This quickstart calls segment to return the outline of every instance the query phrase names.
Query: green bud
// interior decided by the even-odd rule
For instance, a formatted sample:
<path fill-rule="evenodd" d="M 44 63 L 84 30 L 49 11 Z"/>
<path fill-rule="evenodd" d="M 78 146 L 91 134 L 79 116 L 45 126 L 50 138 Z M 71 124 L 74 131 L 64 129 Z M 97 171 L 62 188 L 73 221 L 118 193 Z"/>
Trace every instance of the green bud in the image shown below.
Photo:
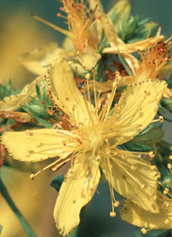
<path fill-rule="evenodd" d="M 49 118 L 50 115 L 49 114 L 44 107 L 45 106 L 40 105 L 42 104 L 38 105 L 33 104 L 35 105 L 32 104 L 32 105 L 27 104 L 28 108 L 31 110 L 34 115 L 45 118 Z"/>

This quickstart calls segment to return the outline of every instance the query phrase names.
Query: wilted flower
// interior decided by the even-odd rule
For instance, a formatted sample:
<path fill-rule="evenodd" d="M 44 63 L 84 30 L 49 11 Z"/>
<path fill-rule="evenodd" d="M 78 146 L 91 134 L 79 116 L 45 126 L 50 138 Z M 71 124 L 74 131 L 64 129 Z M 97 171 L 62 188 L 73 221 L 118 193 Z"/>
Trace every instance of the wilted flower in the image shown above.
<path fill-rule="evenodd" d="M 8 96 L 4 98 L 4 99 L 0 101 L 0 111 L 15 111 L 17 109 L 26 102 L 30 101 L 32 96 L 34 99 L 37 96 L 36 93 L 35 87 L 37 83 L 39 83 L 45 77 L 41 76 L 39 77 L 38 77 L 31 83 L 26 85 L 21 92 L 15 95 Z"/>
<path fill-rule="evenodd" d="M 64 6 L 59 9 L 67 14 L 67 20 L 69 31 L 66 30 L 52 24 L 36 16 L 32 16 L 36 19 L 46 24 L 70 38 L 72 41 L 74 49 L 74 55 L 72 56 L 77 56 L 78 59 L 82 65 L 82 66 L 88 70 L 90 70 L 95 66 L 97 62 L 101 57 L 101 55 L 97 53 L 96 52 L 98 48 L 98 45 L 94 38 L 93 28 L 91 31 L 90 28 L 92 27 L 92 23 L 97 7 L 96 5 L 95 8 L 91 14 L 89 13 L 89 9 L 83 4 L 82 0 L 81 3 L 77 3 L 73 0 L 70 1 L 62 0 Z M 61 17 L 61 13 L 58 13 L 57 16 Z"/>
<path fill-rule="evenodd" d="M 147 80 L 137 84 L 132 84 L 124 91 L 115 107 L 111 108 L 113 100 L 120 77 L 113 83 L 113 88 L 100 112 L 97 112 L 98 101 L 95 93 L 95 106 L 92 105 L 89 90 L 87 90 L 88 100 L 86 99 L 86 95 L 82 96 L 75 83 L 73 74 L 70 67 L 65 59 L 59 58 L 53 64 L 48 71 L 47 81 L 50 87 L 53 98 L 59 107 L 68 117 L 69 129 L 63 130 L 57 128 L 51 129 L 27 130 L 23 132 L 7 132 L 2 135 L 1 140 L 15 160 L 34 162 L 54 157 L 58 157 L 55 161 L 43 169 L 51 168 L 55 170 L 68 161 L 71 161 L 71 166 L 61 187 L 54 211 L 54 216 L 57 228 L 61 234 L 66 235 L 70 233 L 80 222 L 80 210 L 84 206 L 91 200 L 97 188 L 100 178 L 100 167 L 108 181 L 109 185 L 112 203 L 112 212 L 109 213 L 113 218 L 116 214 L 113 207 L 118 206 L 118 202 L 115 198 L 113 189 L 122 195 L 146 210 L 155 213 L 159 212 L 159 208 L 156 203 L 157 191 L 157 184 L 158 172 L 152 168 L 151 164 L 142 159 L 138 152 L 131 152 L 122 150 L 119 146 L 130 140 L 146 128 L 153 120 L 156 114 L 158 107 L 158 103 L 166 86 L 165 81 L 153 80 Z M 30 175 L 33 179 L 40 171 L 36 174 Z M 85 76 L 88 80 L 89 75 Z M 152 153 L 146 153 L 152 156 Z"/>

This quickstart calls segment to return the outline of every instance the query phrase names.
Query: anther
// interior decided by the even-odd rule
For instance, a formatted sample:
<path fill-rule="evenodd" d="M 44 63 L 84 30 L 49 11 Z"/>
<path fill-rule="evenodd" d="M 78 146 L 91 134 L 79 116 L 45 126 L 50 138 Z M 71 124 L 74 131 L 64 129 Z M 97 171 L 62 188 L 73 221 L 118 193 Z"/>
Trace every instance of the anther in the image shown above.
<path fill-rule="evenodd" d="M 64 177 L 64 179 L 67 179 L 67 174 L 65 174 Z"/>
<path fill-rule="evenodd" d="M 167 207 L 169 207 L 169 202 L 165 201 L 164 200 L 164 205 Z"/>
<path fill-rule="evenodd" d="M 33 179 L 36 177 L 34 176 L 36 175 L 32 174 L 30 175 L 30 179 L 34 180 Z"/>
<path fill-rule="evenodd" d="M 169 224 L 169 219 L 165 219 L 167 220 L 164 220 L 164 224 Z"/>
<path fill-rule="evenodd" d="M 154 165 L 152 165 L 151 168 L 152 171 L 156 170 L 158 168 Z"/>
<path fill-rule="evenodd" d="M 131 170 L 136 170 L 138 168 L 134 165 L 132 165 L 131 168 Z"/>
<path fill-rule="evenodd" d="M 169 190 L 170 189 L 165 188 L 163 192 L 164 194 L 168 194 Z"/>
<path fill-rule="evenodd" d="M 150 150 L 149 155 L 152 159 L 155 155 L 155 152 L 151 151 Z"/>
<path fill-rule="evenodd" d="M 127 155 L 125 153 L 123 156 L 122 154 L 122 158 L 124 161 L 127 157 Z"/>
<path fill-rule="evenodd" d="M 118 207 L 120 204 L 119 200 L 118 202 L 117 200 L 113 205 L 115 206 L 113 207 Z"/>
<path fill-rule="evenodd" d="M 91 75 L 90 73 L 87 73 L 85 76 L 86 79 L 90 79 Z"/>
<path fill-rule="evenodd" d="M 147 233 L 147 230 L 144 228 L 142 228 L 141 231 L 144 235 L 145 234 Z"/>
<path fill-rule="evenodd" d="M 141 186 L 141 189 L 145 189 L 146 187 L 145 183 L 144 185 L 143 183 Z"/>
<path fill-rule="evenodd" d="M 144 91 L 146 95 L 150 95 L 150 91 L 146 90 L 147 91 Z"/>
<path fill-rule="evenodd" d="M 159 116 L 160 121 L 161 123 L 165 121 L 164 120 L 163 116 Z"/>
<path fill-rule="evenodd" d="M 169 162 L 167 165 L 168 170 L 169 169 L 171 169 L 172 167 L 172 166 Z"/>
<path fill-rule="evenodd" d="M 114 212 L 110 212 L 110 216 L 112 217 L 116 217 L 116 213 Z"/>

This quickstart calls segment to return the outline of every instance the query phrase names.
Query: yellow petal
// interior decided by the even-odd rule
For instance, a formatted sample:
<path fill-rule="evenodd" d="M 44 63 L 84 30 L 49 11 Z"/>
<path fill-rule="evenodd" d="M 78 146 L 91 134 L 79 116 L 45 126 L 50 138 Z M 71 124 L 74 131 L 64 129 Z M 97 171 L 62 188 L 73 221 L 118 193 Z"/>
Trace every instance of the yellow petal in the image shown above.
<path fill-rule="evenodd" d="M 90 81 L 89 82 L 89 90 L 94 91 L 95 88 L 96 90 L 97 91 L 101 93 L 103 92 L 104 93 L 110 91 L 108 92 L 112 91 L 112 89 L 114 81 L 112 80 L 108 80 L 104 82 Z M 123 76 L 125 77 L 121 77 L 121 79 L 118 84 L 117 87 L 124 87 L 129 85 L 130 84 L 135 82 L 135 78 L 128 76 Z M 85 91 L 87 91 L 87 85 L 83 85 L 82 88 Z"/>
<path fill-rule="evenodd" d="M 95 13 L 95 17 L 98 18 L 98 19 L 95 19 L 94 24 L 91 25 L 90 29 L 92 37 L 96 43 L 97 47 L 100 43 L 102 38 L 102 26 L 100 20 L 99 21 L 100 13 L 103 12 L 103 6 L 101 2 L 99 0 L 98 2 L 95 0 L 88 0 L 90 7 L 91 10 L 93 11 L 96 7 L 97 5 L 97 9 Z"/>
<path fill-rule="evenodd" d="M 157 43 L 160 42 L 166 38 L 162 35 L 157 35 L 156 37 L 152 37 L 144 40 L 129 44 L 126 44 L 120 39 L 122 41 L 120 45 L 119 43 L 121 42 L 116 40 L 118 39 L 113 40 L 111 44 L 112 47 L 106 48 L 103 51 L 103 53 L 108 53 L 117 54 L 118 52 L 118 51 L 123 55 L 125 53 L 133 53 L 138 51 L 139 50 L 143 51 L 151 47 Z M 118 44 L 116 43 L 119 42 Z M 112 39 L 112 36 L 111 37 Z"/>
<path fill-rule="evenodd" d="M 61 130 L 49 129 L 41 129 L 37 130 L 28 130 L 21 132 L 6 132 L 1 136 L 1 140 L 2 144 L 6 147 L 10 154 L 16 159 L 21 161 L 36 162 L 50 158 L 59 156 L 60 157 L 66 157 L 71 153 L 77 148 L 77 144 L 73 142 L 68 141 L 70 138 L 75 136 L 70 132 Z M 66 139 L 68 142 L 66 147 L 64 144 Z"/>
<path fill-rule="evenodd" d="M 37 94 L 36 93 L 36 89 L 35 87 L 38 82 L 44 78 L 40 77 L 37 77 L 31 84 L 27 84 L 21 92 L 22 93 L 20 93 L 16 95 L 12 95 L 3 99 L 3 101 L 0 101 L 0 111 L 13 111 L 17 109 L 26 102 L 27 102 L 31 100 L 30 96 L 36 98 Z"/>
<path fill-rule="evenodd" d="M 131 139 L 146 128 L 153 120 L 157 112 L 158 108 L 158 104 L 162 96 L 164 90 L 167 86 L 166 82 L 154 79 L 154 80 L 149 79 L 145 81 L 138 83 L 130 85 L 122 94 L 114 112 L 110 120 L 113 121 L 114 125 L 110 130 L 116 132 L 114 139 L 118 140 L 122 137 L 120 145 L 121 144 Z"/>
<path fill-rule="evenodd" d="M 101 21 L 104 31 L 105 35 L 109 42 L 112 48 L 113 47 L 117 47 L 121 45 L 125 45 L 125 44 L 119 37 L 116 32 L 113 24 L 110 18 L 104 13 L 102 13 L 101 16 Z M 104 54 L 104 49 L 103 52 Z M 121 54 L 121 51 L 120 52 Z"/>
<path fill-rule="evenodd" d="M 157 191 L 157 180 L 159 174 L 155 171 L 151 170 L 151 165 L 144 160 L 138 159 L 136 155 L 125 152 L 123 155 L 127 155 L 127 159 L 122 159 L 122 157 L 117 154 L 113 159 L 110 159 L 110 163 L 112 167 L 111 172 L 112 175 L 110 177 L 107 164 L 105 160 L 106 159 L 102 159 L 100 164 L 104 174 L 109 182 L 112 183 L 113 188 L 121 195 L 135 203 L 144 209 L 155 213 L 159 211 L 159 209 L 156 203 Z"/>
<path fill-rule="evenodd" d="M 71 123 L 76 123 L 80 122 L 85 123 L 89 118 L 88 112 L 82 95 L 75 84 L 74 77 L 73 73 L 67 61 L 63 58 L 58 58 L 55 62 L 50 68 L 48 77 L 47 77 L 51 92 L 53 96 L 53 98 L 57 104 L 64 112 L 70 116 L 70 119 Z M 94 108 L 88 101 L 90 109 L 90 110 L 94 110 Z"/>
<path fill-rule="evenodd" d="M 47 70 L 47 68 L 51 62 L 55 59 L 60 56 L 65 56 L 66 54 L 66 53 L 62 48 L 58 48 L 58 46 L 54 43 L 49 44 L 51 45 L 46 46 L 36 49 L 31 52 L 25 54 L 20 57 L 20 60 L 23 65 L 30 71 L 38 75 L 42 75 L 46 74 Z"/>
<path fill-rule="evenodd" d="M 99 181 L 100 177 L 99 162 L 94 160 L 90 160 L 89 153 L 84 155 L 88 157 L 81 156 L 75 164 L 73 168 L 69 169 L 67 175 L 67 179 L 65 179 L 60 189 L 59 198 L 58 196 L 54 211 L 54 216 L 56 223 L 56 225 L 59 230 L 60 234 L 67 236 L 71 232 L 72 232 L 75 227 L 79 224 L 80 220 L 80 214 L 81 208 L 87 204 L 92 198 L 97 188 Z"/>
<path fill-rule="evenodd" d="M 122 219 L 127 222 L 133 225 L 152 229 L 172 229 L 172 200 L 163 194 L 161 194 L 158 190 L 158 197 L 157 201 L 160 210 L 159 213 L 151 213 L 142 209 L 138 206 L 137 205 L 133 205 L 129 200 L 125 200 L 125 201 L 122 207 L 119 212 Z"/>
<path fill-rule="evenodd" d="M 78 52 L 77 54 L 77 58 L 81 64 L 85 69 L 90 71 L 91 70 L 94 68 L 101 57 L 101 55 L 93 52 L 92 53 L 82 52 Z"/>

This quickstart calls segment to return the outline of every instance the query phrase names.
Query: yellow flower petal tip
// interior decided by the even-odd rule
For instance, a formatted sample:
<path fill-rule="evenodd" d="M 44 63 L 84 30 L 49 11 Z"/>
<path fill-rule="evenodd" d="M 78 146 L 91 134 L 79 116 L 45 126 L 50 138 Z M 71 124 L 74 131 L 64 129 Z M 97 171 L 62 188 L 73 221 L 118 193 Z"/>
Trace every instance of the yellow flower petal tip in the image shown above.
<path fill-rule="evenodd" d="M 80 212 L 81 208 L 87 204 L 92 198 L 97 188 L 100 178 L 99 161 L 96 161 L 96 158 L 91 159 L 89 152 L 85 157 L 83 155 L 83 160 L 76 159 L 76 163 L 73 168 L 69 169 L 65 179 L 60 190 L 55 207 L 54 212 L 54 217 L 59 233 L 65 236 L 72 232 L 75 227 L 79 224 L 80 220 Z M 90 159 L 90 169 L 88 169 L 88 163 L 85 159 Z"/>

